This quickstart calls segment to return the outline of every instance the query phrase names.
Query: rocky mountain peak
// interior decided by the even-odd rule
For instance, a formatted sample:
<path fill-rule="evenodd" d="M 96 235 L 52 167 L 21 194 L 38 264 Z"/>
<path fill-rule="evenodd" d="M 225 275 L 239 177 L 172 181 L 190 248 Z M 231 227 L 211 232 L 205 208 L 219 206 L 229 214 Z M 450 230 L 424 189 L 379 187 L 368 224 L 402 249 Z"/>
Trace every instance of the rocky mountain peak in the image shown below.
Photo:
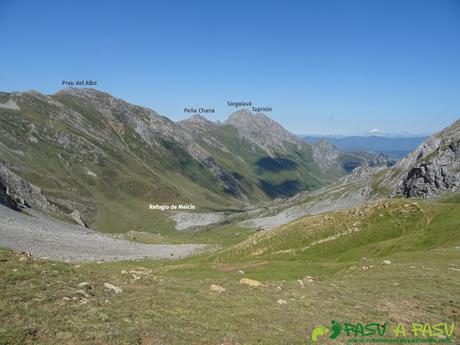
<path fill-rule="evenodd" d="M 121 99 L 115 97 L 105 92 L 96 89 L 90 88 L 67 87 L 60 90 L 55 93 L 54 96 L 69 96 L 85 102 L 89 103 L 93 106 L 106 112 L 109 110 L 118 110 L 116 109 L 125 110 L 128 108 L 137 108 L 142 109 L 142 107 L 136 106 L 129 103 Z"/>
<path fill-rule="evenodd" d="M 238 128 L 246 128 L 255 130 L 260 129 L 264 129 L 268 128 L 277 130 L 277 133 L 281 131 L 285 134 L 292 135 L 290 132 L 286 131 L 283 127 L 266 115 L 262 113 L 253 114 L 250 110 L 243 109 L 235 112 L 231 114 L 225 122 L 225 124 L 231 125 Z"/>
<path fill-rule="evenodd" d="M 260 113 L 254 114 L 250 110 L 243 109 L 231 114 L 225 123 L 238 129 L 239 134 L 266 151 L 272 157 L 276 152 L 281 153 L 286 152 L 287 150 L 286 144 L 292 144 L 298 147 L 307 146 L 309 145 L 307 144 L 285 129 L 279 124 L 264 114 Z"/>
<path fill-rule="evenodd" d="M 128 103 L 111 95 L 105 92 L 96 89 L 90 88 L 67 87 L 57 91 L 53 96 L 68 96 L 89 102 L 95 105 L 101 105 L 105 106 L 110 105 L 124 103 Z"/>
<path fill-rule="evenodd" d="M 179 123 L 184 124 L 189 124 L 206 125 L 210 125 L 214 124 L 214 123 L 203 116 L 198 114 L 194 114 L 194 115 L 181 121 L 179 121 Z"/>
<path fill-rule="evenodd" d="M 63 94 L 80 95 L 99 94 L 109 95 L 106 93 L 93 88 L 87 88 L 71 87 L 67 87 L 59 90 L 54 94 Z"/>
<path fill-rule="evenodd" d="M 253 115 L 251 111 L 246 109 L 241 109 L 231 114 L 225 122 L 226 124 L 235 125 L 240 123 L 244 123 L 251 122 Z"/>
<path fill-rule="evenodd" d="M 258 120 L 259 121 L 263 121 L 277 123 L 271 119 L 271 118 L 266 115 L 266 114 L 258 112 L 260 113 L 254 113 L 254 118 Z"/>

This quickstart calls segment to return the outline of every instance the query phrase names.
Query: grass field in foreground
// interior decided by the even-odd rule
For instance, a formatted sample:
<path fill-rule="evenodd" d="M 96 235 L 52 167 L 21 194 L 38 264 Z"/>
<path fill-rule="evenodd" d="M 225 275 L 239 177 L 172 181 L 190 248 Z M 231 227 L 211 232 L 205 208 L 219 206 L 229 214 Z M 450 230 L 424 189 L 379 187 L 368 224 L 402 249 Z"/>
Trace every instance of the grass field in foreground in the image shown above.
<path fill-rule="evenodd" d="M 96 264 L 73 264 L 30 259 L 7 250 L 0 250 L 0 284 L 2 291 L 0 302 L 0 344 L 241 344 L 312 344 L 307 335 L 318 324 L 330 325 L 330 320 L 397 323 L 456 322 L 456 340 L 459 336 L 460 290 L 460 236 L 458 200 L 454 199 L 441 203 L 418 202 L 414 204 L 399 200 L 385 201 L 355 209 L 304 218 L 272 231 L 252 236 L 242 243 L 217 252 L 173 262 L 155 262 L 150 260 Z M 265 286 L 255 287 L 239 285 L 242 277 L 260 280 Z M 77 285 L 82 282 L 88 282 L 92 288 L 84 298 Z M 344 337 L 333 340 L 322 338 L 318 344 L 346 344 Z M 106 282 L 121 288 L 123 292 L 115 295 L 103 287 Z M 211 283 L 224 287 L 225 291 L 220 293 L 210 290 Z M 297 281 L 308 275 L 312 280 Z M 279 304 L 277 300 L 284 300 L 287 304 Z"/>

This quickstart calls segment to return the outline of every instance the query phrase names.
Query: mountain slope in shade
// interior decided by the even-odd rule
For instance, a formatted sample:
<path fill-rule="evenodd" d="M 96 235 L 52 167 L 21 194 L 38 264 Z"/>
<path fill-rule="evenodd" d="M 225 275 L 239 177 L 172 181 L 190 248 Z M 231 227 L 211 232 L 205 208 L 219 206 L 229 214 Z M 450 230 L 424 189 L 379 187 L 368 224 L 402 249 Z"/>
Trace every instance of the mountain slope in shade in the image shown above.
<path fill-rule="evenodd" d="M 311 146 L 303 143 L 276 123 L 261 114 L 254 115 L 246 110 L 233 113 L 225 123 L 217 123 L 211 122 L 200 116 L 195 116 L 179 123 L 192 134 L 196 142 L 210 152 L 216 161 L 235 176 L 249 193 L 256 196 L 260 200 L 277 197 L 290 196 L 302 190 L 312 190 L 334 179 L 332 175 L 321 177 L 321 169 L 313 159 Z"/>

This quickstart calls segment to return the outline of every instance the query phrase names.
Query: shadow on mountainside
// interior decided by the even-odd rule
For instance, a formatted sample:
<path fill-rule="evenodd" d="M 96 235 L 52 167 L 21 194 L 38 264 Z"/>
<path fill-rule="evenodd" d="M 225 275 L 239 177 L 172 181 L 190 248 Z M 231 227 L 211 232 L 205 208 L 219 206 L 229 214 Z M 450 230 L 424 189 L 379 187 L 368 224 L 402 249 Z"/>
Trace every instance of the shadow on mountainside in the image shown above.
<path fill-rule="evenodd" d="M 259 159 L 256 163 L 257 167 L 258 167 L 259 171 L 263 171 L 278 172 L 286 170 L 293 170 L 298 167 L 298 164 L 294 161 L 287 158 L 278 157 L 274 158 L 270 157 L 264 157 Z"/>

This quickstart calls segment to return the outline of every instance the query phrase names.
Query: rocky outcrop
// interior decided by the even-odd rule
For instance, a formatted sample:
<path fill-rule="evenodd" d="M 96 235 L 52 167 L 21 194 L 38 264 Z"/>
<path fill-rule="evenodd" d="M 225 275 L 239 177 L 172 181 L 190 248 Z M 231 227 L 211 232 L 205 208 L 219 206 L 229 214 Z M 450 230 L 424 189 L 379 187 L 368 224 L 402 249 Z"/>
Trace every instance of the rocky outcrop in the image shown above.
<path fill-rule="evenodd" d="M 239 182 L 234 176 L 219 165 L 212 156 L 204 157 L 201 163 L 211 171 L 214 176 L 216 176 L 230 194 L 235 197 L 243 200 L 247 200 L 247 196 L 243 192 Z"/>
<path fill-rule="evenodd" d="M 60 209 L 59 209 L 46 198 L 40 188 L 28 182 L 13 172 L 4 165 L 0 163 L 0 204 L 16 211 L 19 211 L 23 209 L 32 209 L 36 211 L 40 211 L 45 214 L 51 214 L 65 216 Z M 67 216 L 76 223 L 84 227 L 87 227 L 79 211 L 78 210 L 74 210 Z"/>
<path fill-rule="evenodd" d="M 84 227 L 88 227 L 87 226 L 84 222 L 80 213 L 78 210 L 75 210 L 69 214 L 69 217 L 75 222 L 79 225 Z"/>
<path fill-rule="evenodd" d="M 324 170 L 329 170 L 342 171 L 345 173 L 349 173 L 361 166 L 366 165 L 373 167 L 391 166 L 393 163 L 386 155 L 368 151 L 341 151 L 338 147 L 326 140 L 321 140 L 316 143 L 312 144 L 313 153 L 313 157 L 316 163 Z"/>
<path fill-rule="evenodd" d="M 338 161 L 341 155 L 341 153 L 338 148 L 326 140 L 322 140 L 312 145 L 313 151 L 313 157 L 315 161 L 321 168 L 326 170 L 337 167 Z"/>
<path fill-rule="evenodd" d="M 401 194 L 410 197 L 432 197 L 442 192 L 452 192 L 457 190 L 460 185 L 460 146 L 458 142 L 449 144 L 446 148 L 441 150 L 435 157 L 431 157 L 424 161 L 417 162 L 402 179 L 396 189 L 395 194 Z"/>
<path fill-rule="evenodd" d="M 0 204 L 4 205 L 7 207 L 17 211 L 19 210 L 19 206 L 17 202 L 10 196 L 8 187 L 4 184 L 2 180 L 0 178 Z"/>
<path fill-rule="evenodd" d="M 419 197 L 426 198 L 433 197 L 443 192 L 449 192 L 458 191 L 460 184 L 460 119 L 457 122 L 440 132 L 430 137 L 411 154 L 397 164 L 392 171 L 392 175 L 388 176 L 387 181 L 394 186 L 394 190 L 393 195 L 402 195 L 408 197 Z"/>
<path fill-rule="evenodd" d="M 17 209 L 27 207 L 31 207 L 35 209 L 48 212 L 54 209 L 45 197 L 42 192 L 41 189 L 31 184 L 20 177 L 7 168 L 6 166 L 0 163 L 0 198 L 3 202 L 1 203 L 13 209 Z"/>

